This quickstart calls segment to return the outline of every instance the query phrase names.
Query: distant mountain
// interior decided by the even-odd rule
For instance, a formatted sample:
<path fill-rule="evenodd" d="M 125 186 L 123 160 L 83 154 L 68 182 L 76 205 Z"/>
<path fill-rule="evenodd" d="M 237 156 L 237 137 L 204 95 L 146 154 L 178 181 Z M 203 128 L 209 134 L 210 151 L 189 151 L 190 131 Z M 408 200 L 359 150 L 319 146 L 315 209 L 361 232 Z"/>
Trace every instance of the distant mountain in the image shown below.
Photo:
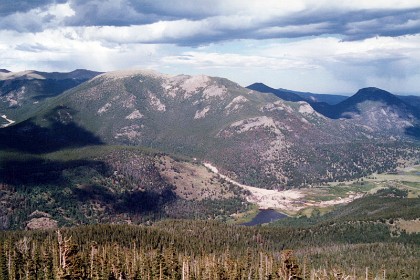
<path fill-rule="evenodd" d="M 280 89 L 275 89 L 266 85 L 262 83 L 255 83 L 246 87 L 246 88 L 265 93 L 272 93 L 283 100 L 296 102 L 299 101 L 305 101 L 311 104 L 313 103 L 324 102 L 330 105 L 334 105 L 348 98 L 347 96 L 336 95 L 324 94 L 319 94 L 307 92 L 302 92 L 279 88 Z"/>
<path fill-rule="evenodd" d="M 328 109 L 320 113 L 322 113 L 330 118 L 351 117 L 356 114 L 360 114 L 362 109 L 359 105 L 368 101 L 382 104 L 383 107 L 391 107 L 395 109 L 399 109 L 401 112 L 410 113 L 414 113 L 413 108 L 396 96 L 384 90 L 378 88 L 372 87 L 360 89 L 357 93 L 343 101 L 335 105 L 325 107 Z M 404 116 L 407 114 L 403 114 Z"/>
<path fill-rule="evenodd" d="M 394 167 L 398 158 L 404 153 L 386 153 L 390 149 L 403 149 L 405 140 L 410 139 L 405 129 L 412 126 L 411 122 L 390 112 L 389 123 L 377 123 L 374 119 L 363 122 L 357 118 L 341 119 L 330 119 L 316 112 L 311 105 L 304 101 L 292 102 L 282 100 L 273 95 L 261 93 L 241 87 L 235 83 L 223 78 L 203 76 L 189 76 L 185 75 L 171 76 L 151 71 L 140 70 L 136 71 L 119 71 L 102 74 L 53 98 L 48 99 L 23 122 L 0 130 L 0 149 L 38 153 L 52 152 L 66 148 L 95 144 L 132 145 L 153 148 L 169 153 L 178 154 L 213 163 L 225 174 L 243 183 L 266 188 L 287 188 L 317 184 L 328 181 L 356 178 L 377 171 L 384 171 Z M 377 153 L 378 149 L 386 152 Z"/>
<path fill-rule="evenodd" d="M 410 96 L 398 95 L 398 97 L 406 103 L 415 108 L 416 108 L 417 111 L 420 112 L 420 96 Z"/>
<path fill-rule="evenodd" d="M 63 73 L 55 72 L 51 73 L 35 71 L 12 72 L 3 69 L 0 73 L 0 115 L 5 115 L 13 120 L 22 119 L 30 115 L 35 108 L 39 107 L 43 100 L 60 94 L 69 89 L 79 85 L 84 82 L 102 73 L 92 71 L 79 69 L 68 73 Z"/>
<path fill-rule="evenodd" d="M 295 93 L 294 92 L 282 89 L 275 89 L 268 86 L 262 83 L 255 83 L 246 87 L 247 88 L 256 91 L 257 91 L 265 93 L 272 93 L 278 97 L 286 101 L 291 101 L 295 102 L 300 101 L 307 101 L 307 99 L 302 97 Z"/>
<path fill-rule="evenodd" d="M 334 105 L 339 103 L 343 101 L 348 98 L 348 96 L 329 94 L 320 94 L 307 92 L 303 92 L 291 91 L 293 92 L 311 102 L 311 103 L 316 102 L 322 102 L 326 103 L 330 105 Z"/>
<path fill-rule="evenodd" d="M 420 98 L 413 96 L 409 96 L 403 97 L 394 95 L 386 91 L 372 87 L 361 89 L 354 95 L 350 97 L 335 95 L 330 96 L 307 93 L 297 92 L 281 89 L 274 89 L 261 83 L 257 83 L 247 87 L 265 93 L 272 93 L 281 98 L 282 94 L 286 93 L 292 96 L 297 95 L 302 96 L 301 98 L 307 101 L 315 111 L 331 119 L 337 119 L 341 118 L 354 119 L 353 123 L 357 123 L 375 131 L 381 131 L 382 135 L 389 134 L 402 133 L 402 132 L 419 137 L 418 121 L 420 118 Z M 291 101 L 295 101 L 299 98 L 287 98 Z"/>
<path fill-rule="evenodd" d="M 43 72 L 31 70 L 24 71 L 18 72 L 12 72 L 5 69 L 0 69 L 0 81 L 26 80 L 65 80 L 69 79 L 80 80 L 87 80 L 92 78 L 102 73 L 83 69 L 78 69 L 71 72 Z"/>

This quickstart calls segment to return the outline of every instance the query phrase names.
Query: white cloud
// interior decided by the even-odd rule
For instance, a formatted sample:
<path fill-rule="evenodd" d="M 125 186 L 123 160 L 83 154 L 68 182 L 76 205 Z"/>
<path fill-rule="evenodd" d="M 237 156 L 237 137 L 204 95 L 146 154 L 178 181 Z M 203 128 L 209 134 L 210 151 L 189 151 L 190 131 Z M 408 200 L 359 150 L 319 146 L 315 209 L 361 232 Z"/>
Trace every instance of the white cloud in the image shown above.
<path fill-rule="evenodd" d="M 23 0 L 27 5 L 10 6 L 4 16 L 0 18 L 0 56 L 2 67 L 18 70 L 33 68 L 43 70 L 65 71 L 77 68 L 86 68 L 103 71 L 137 67 L 154 69 L 173 73 L 202 74 L 225 76 L 246 85 L 256 81 L 268 82 L 271 86 L 302 90 L 329 92 L 347 91 L 352 92 L 362 86 L 385 86 L 392 89 L 404 88 L 408 92 L 415 92 L 419 88 L 420 40 L 420 1 L 345 0 L 341 1 L 311 0 L 280 1 L 276 0 L 265 0 L 263 4 L 260 0 L 205 0 L 201 1 L 189 0 L 116 0 L 67 0 L 69 2 L 42 0 L 38 7 L 32 2 Z"/>
<path fill-rule="evenodd" d="M 54 4 L 44 7 L 37 8 L 24 12 L 19 12 L 5 16 L 0 18 L 0 30 L 2 29 L 15 30 L 20 32 L 33 31 L 39 31 L 43 30 L 47 28 L 53 28 L 61 26 L 66 18 L 76 15 L 74 11 L 73 11 L 68 3 L 63 4 Z"/>
<path fill-rule="evenodd" d="M 312 69 L 316 67 L 314 65 L 306 64 L 301 61 L 290 58 L 271 57 L 255 55 L 244 55 L 229 53 L 215 53 L 197 52 L 189 51 L 191 52 L 186 52 L 180 55 L 170 56 L 166 56 L 161 59 L 164 64 L 181 65 L 183 64 L 202 69 L 219 68 L 229 69 L 227 68 L 251 68 L 255 69 L 260 68 L 270 69 L 274 70 L 279 69 Z"/>
<path fill-rule="evenodd" d="M 155 64 L 154 60 L 159 46 L 150 44 L 144 45 L 110 45 L 104 44 L 99 41 L 90 40 L 77 40 L 77 34 L 70 28 L 64 28 L 62 29 L 46 30 L 35 34 L 29 33 L 23 35 L 16 32 L 6 31 L 0 31 L 0 49 L 4 49 L 0 54 L 0 59 L 2 62 L 2 67 L 14 70 L 34 69 L 48 71 L 66 71 L 78 68 L 84 68 L 103 71 L 115 70 L 120 68 L 139 67 L 145 68 Z"/>

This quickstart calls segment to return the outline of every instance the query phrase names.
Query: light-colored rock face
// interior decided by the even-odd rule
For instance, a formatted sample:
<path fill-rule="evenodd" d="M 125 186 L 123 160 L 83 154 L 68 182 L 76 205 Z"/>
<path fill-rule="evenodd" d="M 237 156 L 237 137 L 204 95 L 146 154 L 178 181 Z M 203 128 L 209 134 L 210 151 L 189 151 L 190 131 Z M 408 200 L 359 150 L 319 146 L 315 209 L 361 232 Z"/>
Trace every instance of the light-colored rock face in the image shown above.
<path fill-rule="evenodd" d="M 177 75 L 179 76 L 166 77 L 162 83 L 162 87 L 166 95 L 173 98 L 177 96 L 179 92 L 183 92 L 183 98 L 186 99 L 194 95 L 199 91 L 207 87 L 212 80 L 207 76 L 201 75 L 197 76 Z"/>
<path fill-rule="evenodd" d="M 190 77 L 191 76 L 181 75 L 176 75 L 178 76 L 174 76 L 164 79 L 162 86 L 163 89 L 165 94 L 170 97 L 175 98 L 180 90 L 182 89 L 181 84 L 185 82 L 184 81 L 189 79 Z"/>
<path fill-rule="evenodd" d="M 274 120 L 270 117 L 264 116 L 259 117 L 251 118 L 235 122 L 230 125 L 230 128 L 233 128 L 234 132 L 238 134 L 238 133 L 242 133 L 250 131 L 255 129 L 262 128 L 267 128 L 271 131 L 278 135 L 281 135 L 281 131 L 278 128 Z"/>
<path fill-rule="evenodd" d="M 231 112 L 232 113 L 241 109 L 244 105 L 246 103 L 249 101 L 248 99 L 242 96 L 236 96 L 225 108 L 225 112 L 228 116 Z"/>
<path fill-rule="evenodd" d="M 139 110 L 134 110 L 130 115 L 126 116 L 125 120 L 126 119 L 133 120 L 137 119 L 141 119 L 143 117 L 143 113 L 142 115 Z"/>
<path fill-rule="evenodd" d="M 36 72 L 35 74 L 35 71 L 28 70 L 28 71 L 15 72 L 11 72 L 7 73 L 0 72 L 0 80 L 8 80 L 20 78 L 25 79 L 31 80 L 35 79 L 42 80 L 46 78 Z"/>
<path fill-rule="evenodd" d="M 401 111 L 396 108 L 385 105 L 383 103 L 375 101 L 366 101 L 357 105 L 359 112 L 346 112 L 341 115 L 351 119 L 342 119 L 342 121 L 349 124 L 352 123 L 356 124 L 365 133 L 399 133 L 399 134 L 403 133 L 407 127 L 412 127 L 414 123 L 414 117 L 411 115 Z M 367 137 L 372 139 L 372 136 Z"/>
<path fill-rule="evenodd" d="M 166 105 L 162 103 L 160 99 L 153 93 L 152 92 L 148 92 L 149 100 L 151 107 L 155 110 L 163 112 L 166 111 Z"/>
<path fill-rule="evenodd" d="M 207 106 L 201 110 L 197 110 L 195 114 L 194 119 L 200 119 L 205 117 L 207 113 L 210 109 L 210 106 Z"/>
<path fill-rule="evenodd" d="M 225 97 L 227 94 L 227 88 L 223 86 L 214 85 L 210 85 L 212 86 L 208 86 L 203 92 L 203 96 L 205 100 L 216 97 L 221 98 Z"/>
<path fill-rule="evenodd" d="M 26 88 L 27 87 L 23 86 L 20 88 L 9 92 L 5 95 L 0 97 L 0 101 L 2 101 L 8 103 L 8 106 L 11 107 L 16 107 L 21 106 L 24 99 L 25 99 Z"/>
<path fill-rule="evenodd" d="M 139 131 L 142 127 L 138 125 L 130 125 L 132 126 L 127 126 L 120 129 L 118 133 L 115 134 L 115 138 L 117 139 L 121 138 L 130 140 L 134 140 L 142 135 L 140 131 Z"/>
<path fill-rule="evenodd" d="M 33 218 L 28 222 L 27 227 L 27 228 L 31 230 L 40 229 L 54 229 L 58 227 L 58 222 L 48 217 L 42 217 L 40 218 Z"/>
<path fill-rule="evenodd" d="M 105 105 L 100 108 L 97 112 L 98 114 L 102 114 L 108 111 L 111 107 L 112 106 L 111 103 L 106 103 Z"/>
<path fill-rule="evenodd" d="M 155 78 L 167 78 L 171 76 L 167 75 L 166 75 L 150 69 L 134 69 L 132 70 L 124 70 L 108 72 L 95 77 L 94 79 L 106 78 L 107 79 L 118 79 L 134 77 L 139 75 L 152 77 Z"/>
<path fill-rule="evenodd" d="M 220 87 L 215 84 L 212 84 L 212 81 L 210 77 L 202 75 L 194 76 L 179 75 L 179 76 L 172 77 L 168 78 L 164 81 L 162 86 L 166 94 L 167 95 L 174 98 L 179 92 L 183 92 L 183 98 L 187 99 L 193 96 L 202 91 L 204 99 L 208 99 L 215 96 L 222 96 L 227 91 L 225 87 Z"/>
<path fill-rule="evenodd" d="M 300 104 L 299 109 L 299 113 L 306 114 L 311 114 L 315 113 L 314 109 L 307 103 L 305 102 L 299 101 L 301 102 L 297 102 Z"/>
<path fill-rule="evenodd" d="M 134 108 L 136 103 L 137 97 L 134 95 L 132 94 L 130 95 L 122 101 L 122 106 L 125 108 Z"/>
<path fill-rule="evenodd" d="M 229 109 L 238 104 L 240 104 L 245 103 L 249 101 L 246 97 L 242 96 L 238 96 L 234 98 L 225 108 L 225 109 Z"/>
<path fill-rule="evenodd" d="M 280 101 L 272 102 L 274 103 L 269 103 L 263 106 L 260 110 L 260 111 L 264 112 L 283 111 L 287 112 L 288 113 L 293 113 L 294 110 L 289 106 L 284 103 L 285 102 L 278 100 Z"/>
<path fill-rule="evenodd" d="M 193 95 L 200 89 L 207 87 L 211 80 L 208 76 L 200 75 L 198 76 L 193 76 L 186 79 L 180 84 L 180 88 L 184 90 L 185 92 L 184 98 L 187 98 Z"/>

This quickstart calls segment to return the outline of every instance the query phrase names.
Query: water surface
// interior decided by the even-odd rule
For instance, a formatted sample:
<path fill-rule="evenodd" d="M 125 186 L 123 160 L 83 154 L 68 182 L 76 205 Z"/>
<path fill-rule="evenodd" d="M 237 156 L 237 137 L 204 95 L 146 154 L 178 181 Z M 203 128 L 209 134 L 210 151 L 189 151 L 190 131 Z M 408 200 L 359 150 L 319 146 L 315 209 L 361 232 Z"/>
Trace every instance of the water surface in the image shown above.
<path fill-rule="evenodd" d="M 260 209 L 259 212 L 250 222 L 244 223 L 241 225 L 249 226 L 253 226 L 276 221 L 283 218 L 287 217 L 286 215 L 278 212 L 272 209 Z"/>

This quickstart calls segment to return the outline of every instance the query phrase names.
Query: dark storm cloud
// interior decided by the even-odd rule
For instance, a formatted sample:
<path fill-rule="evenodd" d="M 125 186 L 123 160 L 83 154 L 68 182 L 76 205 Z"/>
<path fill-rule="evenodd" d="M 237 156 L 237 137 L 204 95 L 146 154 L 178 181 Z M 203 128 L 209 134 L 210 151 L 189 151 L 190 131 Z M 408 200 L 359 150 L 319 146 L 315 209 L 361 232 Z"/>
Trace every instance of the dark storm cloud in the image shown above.
<path fill-rule="evenodd" d="M 74 16 L 68 18 L 65 22 L 67 25 L 74 26 L 123 26 L 147 24 L 162 20 L 166 20 L 170 19 L 160 15 L 139 11 L 133 8 L 130 2 L 126 1 L 109 1 L 95 0 L 87 1 L 73 0 L 69 2 L 71 7 L 75 12 Z"/>
<path fill-rule="evenodd" d="M 222 14 L 226 11 L 220 8 L 219 1 L 174 0 L 170 1 L 164 0 L 144 0 L 140 1 L 136 0 L 92 0 L 88 1 L 84 0 L 70 0 L 69 2 L 72 8 L 76 11 L 76 15 L 69 20 L 69 24 L 81 26 L 99 25 L 113 25 L 118 26 L 151 23 L 165 20 L 178 20 L 182 19 L 197 20 Z"/>
<path fill-rule="evenodd" d="M 357 21 L 349 21 L 344 24 L 343 33 L 348 40 L 356 40 L 379 36 L 388 36 L 393 37 L 420 33 L 420 9 L 414 9 L 392 14 L 383 14 L 379 16 L 364 17 Z"/>
<path fill-rule="evenodd" d="M 384 9 L 382 1 L 372 2 L 377 4 L 367 7 L 359 7 L 355 4 L 349 6 L 350 1 L 343 5 L 331 3 L 335 5 L 316 5 L 308 1 L 296 1 L 298 8 L 294 9 L 275 1 L 268 0 L 263 4 L 257 1 L 191 0 L 69 0 L 22 0 L 0 0 L 0 14 L 5 15 L 0 21 L 0 29 L 15 30 L 19 32 L 34 32 L 49 28 L 70 26 L 80 28 L 109 26 L 121 27 L 146 26 L 131 32 L 142 32 L 161 35 L 150 35 L 139 36 L 126 30 L 127 36 L 117 36 L 113 34 L 102 34 L 100 38 L 116 43 L 146 43 L 175 44 L 185 46 L 196 46 L 202 44 L 239 39 L 259 39 L 292 38 L 326 35 L 337 35 L 346 40 L 359 40 L 379 36 L 400 36 L 420 33 L 420 5 L 409 5 L 405 9 L 388 4 Z M 50 4 L 67 3 L 75 13 L 56 22 L 53 14 L 35 13 L 33 9 L 47 10 Z M 120 32 L 116 29 L 110 32 Z M 96 38 L 91 33 L 90 38 Z"/>
<path fill-rule="evenodd" d="M 167 43 L 185 46 L 193 46 L 215 42 L 239 39 L 256 39 L 295 38 L 308 36 L 331 35 L 339 35 L 345 40 L 358 40 L 378 36 L 397 36 L 415 34 L 420 33 L 420 7 L 403 9 L 337 9 L 326 7 L 321 7 L 283 14 L 272 13 L 268 7 L 266 13 L 262 10 L 255 11 L 227 4 L 230 1 L 198 1 L 192 0 L 174 1 L 152 0 L 136 1 L 132 0 L 110 1 L 90 1 L 72 0 L 71 5 L 77 14 L 67 20 L 68 25 L 87 26 L 124 26 L 150 24 L 160 22 L 167 22 L 161 37 L 146 40 L 133 36 L 133 43 Z M 197 32 L 172 32 L 177 29 L 178 21 L 189 21 L 189 27 L 182 23 L 179 28 L 197 30 Z M 245 7 L 247 2 L 243 2 Z"/>
<path fill-rule="evenodd" d="M 359 40 L 379 36 L 389 36 L 393 37 L 420 33 L 420 8 L 415 9 L 399 10 L 373 10 L 351 11 L 339 11 L 327 10 L 316 12 L 312 11 L 308 11 L 280 18 L 273 18 L 263 23 L 260 27 L 250 30 L 248 34 L 251 38 L 269 39 L 276 38 L 292 38 L 308 36 L 329 35 L 341 35 L 344 40 Z"/>
<path fill-rule="evenodd" d="M 51 4 L 57 3 L 57 4 L 61 3 L 65 3 L 68 1 L 66 0 L 1 0 L 0 3 L 0 16 L 4 17 L 13 14 L 20 12 L 27 12 L 32 9 L 44 7 Z"/>

